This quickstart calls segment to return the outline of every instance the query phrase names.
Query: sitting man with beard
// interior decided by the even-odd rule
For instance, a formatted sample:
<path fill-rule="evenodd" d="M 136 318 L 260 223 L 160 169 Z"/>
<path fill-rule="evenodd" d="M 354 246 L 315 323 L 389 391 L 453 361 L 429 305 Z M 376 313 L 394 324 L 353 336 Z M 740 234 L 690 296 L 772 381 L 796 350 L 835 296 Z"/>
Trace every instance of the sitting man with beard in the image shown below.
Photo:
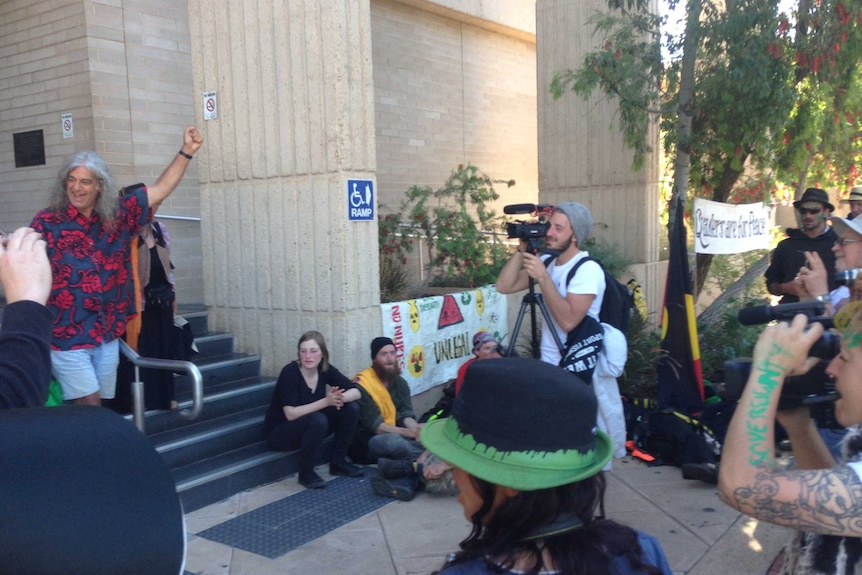
<path fill-rule="evenodd" d="M 379 474 L 371 479 L 372 488 L 378 494 L 405 501 L 412 500 L 421 483 L 428 491 L 453 493 L 455 489 L 450 466 L 426 452 L 419 441 L 420 426 L 413 411 L 410 388 L 402 376 L 397 357 L 397 351 L 393 341 L 386 337 L 376 337 L 371 344 L 372 366 L 357 374 L 354 380 L 361 393 L 359 404 L 360 415 L 359 426 L 350 455 L 355 462 L 377 462 Z"/>

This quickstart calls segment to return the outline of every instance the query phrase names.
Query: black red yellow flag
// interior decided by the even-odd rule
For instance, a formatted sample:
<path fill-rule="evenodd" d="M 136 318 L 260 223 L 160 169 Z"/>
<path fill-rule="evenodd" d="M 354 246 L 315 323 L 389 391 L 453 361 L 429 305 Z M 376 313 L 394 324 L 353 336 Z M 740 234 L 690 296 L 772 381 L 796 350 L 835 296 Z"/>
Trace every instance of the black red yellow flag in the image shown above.
<path fill-rule="evenodd" d="M 664 353 L 658 368 L 658 398 L 660 404 L 690 414 L 699 412 L 703 407 L 704 392 L 694 304 L 693 285 L 689 267 L 686 234 L 684 223 L 684 205 L 680 199 L 671 231 L 669 250 L 669 262 L 662 317 L 662 334 L 661 347 Z"/>

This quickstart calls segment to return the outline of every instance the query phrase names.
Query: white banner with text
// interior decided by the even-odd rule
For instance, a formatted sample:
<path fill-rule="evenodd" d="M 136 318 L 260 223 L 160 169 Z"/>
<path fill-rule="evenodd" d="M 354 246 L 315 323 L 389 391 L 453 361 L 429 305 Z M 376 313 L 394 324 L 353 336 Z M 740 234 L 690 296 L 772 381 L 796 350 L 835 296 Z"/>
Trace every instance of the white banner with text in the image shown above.
<path fill-rule="evenodd" d="M 505 334 L 507 327 L 507 309 L 506 296 L 498 293 L 492 285 L 466 291 L 405 301 L 381 304 L 383 335 L 392 338 L 396 346 L 403 376 L 408 383 L 414 395 L 455 378 L 459 367 L 472 356 L 472 338 L 477 331 L 484 330 L 494 334 L 500 341 Z"/>
<path fill-rule="evenodd" d="M 769 249 L 770 221 L 769 207 L 761 203 L 745 204 L 728 204 L 695 198 L 693 223 L 694 227 L 695 253 L 714 254 L 736 254 L 758 249 Z"/>

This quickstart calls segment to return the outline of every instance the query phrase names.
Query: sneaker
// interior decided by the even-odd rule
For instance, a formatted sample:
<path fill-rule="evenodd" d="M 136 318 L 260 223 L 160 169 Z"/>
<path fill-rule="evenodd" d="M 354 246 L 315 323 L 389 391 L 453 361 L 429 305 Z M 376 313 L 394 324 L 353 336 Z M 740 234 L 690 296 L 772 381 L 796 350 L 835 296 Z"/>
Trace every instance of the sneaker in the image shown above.
<path fill-rule="evenodd" d="M 401 459 L 397 460 L 382 458 L 377 461 L 378 470 L 381 476 L 388 479 L 407 476 L 417 474 L 413 462 L 407 459 Z"/>
<path fill-rule="evenodd" d="M 379 495 L 392 498 L 401 501 L 410 501 L 415 497 L 417 490 L 417 482 L 415 477 L 402 477 L 395 479 L 387 479 L 379 475 L 377 475 L 371 478 L 371 486 L 374 492 Z"/>
<path fill-rule="evenodd" d="M 364 476 L 364 471 L 361 467 L 348 462 L 349 461 L 342 461 L 338 463 L 331 463 L 329 467 L 329 473 L 334 476 L 360 477 Z"/>
<path fill-rule="evenodd" d="M 298 480 L 299 484 L 308 489 L 318 489 L 326 487 L 326 482 L 313 470 L 309 470 L 307 471 L 300 471 L 298 475 Z"/>

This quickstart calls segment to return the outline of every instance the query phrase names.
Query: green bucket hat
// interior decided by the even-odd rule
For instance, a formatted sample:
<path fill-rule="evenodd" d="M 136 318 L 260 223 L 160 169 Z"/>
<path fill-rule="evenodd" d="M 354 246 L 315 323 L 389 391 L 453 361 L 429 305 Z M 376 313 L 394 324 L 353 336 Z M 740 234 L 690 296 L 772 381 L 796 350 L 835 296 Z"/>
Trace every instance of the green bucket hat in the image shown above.
<path fill-rule="evenodd" d="M 455 401 L 450 417 L 426 423 L 421 432 L 421 443 L 434 455 L 485 481 L 519 490 L 538 490 L 576 482 L 598 473 L 612 457 L 613 445 L 609 437 L 597 428 L 597 400 L 591 388 L 569 372 L 538 360 L 522 358 L 501 358 L 473 362 L 467 370 L 463 386 Z"/>

